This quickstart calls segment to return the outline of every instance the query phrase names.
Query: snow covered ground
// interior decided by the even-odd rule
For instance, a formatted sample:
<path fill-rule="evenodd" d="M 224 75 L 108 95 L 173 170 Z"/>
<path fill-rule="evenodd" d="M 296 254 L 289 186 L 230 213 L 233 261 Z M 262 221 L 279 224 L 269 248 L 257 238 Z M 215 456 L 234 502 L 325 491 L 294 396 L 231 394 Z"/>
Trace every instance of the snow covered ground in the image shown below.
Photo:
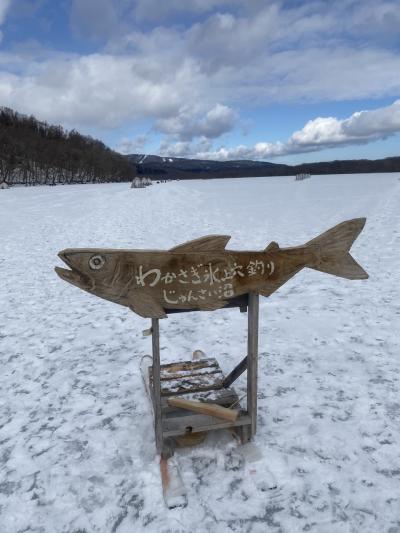
<path fill-rule="evenodd" d="M 0 533 L 34 533 L 239 532 L 400 532 L 400 186 L 399 175 L 316 176 L 298 183 L 290 177 L 181 182 L 134 190 L 127 184 L 18 188 L 0 192 Z M 209 233 L 232 234 L 230 248 L 261 249 L 274 239 L 282 246 L 302 244 L 342 220 L 366 215 L 368 221 L 352 252 L 371 277 L 366 281 L 348 281 L 310 270 L 302 271 L 269 299 L 261 298 L 260 333 L 259 425 L 254 444 L 241 450 L 226 432 L 210 436 L 202 446 L 177 453 L 189 500 L 188 508 L 168 511 L 163 504 L 150 410 L 139 372 L 139 358 L 150 351 L 150 338 L 141 335 L 150 324 L 127 309 L 91 296 L 61 281 L 53 271 L 58 251 L 66 247 L 167 248 Z M 246 316 L 235 309 L 172 316 L 161 322 L 162 362 L 189 358 L 195 348 L 217 358 L 227 372 L 246 354 Z M 279 482 L 277 490 L 266 490 L 266 467 L 273 472 Z M 243 377 L 237 387 L 240 396 L 246 388 Z"/>

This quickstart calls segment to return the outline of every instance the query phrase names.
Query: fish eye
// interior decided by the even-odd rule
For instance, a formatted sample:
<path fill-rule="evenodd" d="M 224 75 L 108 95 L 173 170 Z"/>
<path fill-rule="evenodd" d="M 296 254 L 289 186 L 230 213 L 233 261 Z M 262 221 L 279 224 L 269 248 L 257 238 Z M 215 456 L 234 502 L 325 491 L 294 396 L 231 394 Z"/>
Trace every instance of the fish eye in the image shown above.
<path fill-rule="evenodd" d="M 98 270 L 102 268 L 104 266 L 105 262 L 105 258 L 101 255 L 93 255 L 89 260 L 89 267 L 93 270 Z"/>

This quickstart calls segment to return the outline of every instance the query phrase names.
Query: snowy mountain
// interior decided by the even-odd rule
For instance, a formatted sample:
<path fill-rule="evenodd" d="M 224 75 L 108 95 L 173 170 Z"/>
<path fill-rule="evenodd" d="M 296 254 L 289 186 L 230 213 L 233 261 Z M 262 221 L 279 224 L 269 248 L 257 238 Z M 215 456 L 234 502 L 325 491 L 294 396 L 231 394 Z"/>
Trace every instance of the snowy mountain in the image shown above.
<path fill-rule="evenodd" d="M 230 161 L 218 161 L 163 157 L 155 155 L 136 154 L 126 156 L 139 174 L 174 179 L 178 178 L 182 179 L 248 177 L 265 176 L 279 176 L 292 175 L 300 173 L 323 174 L 334 174 L 384 172 L 400 172 L 400 157 L 394 157 L 378 160 L 352 160 L 312 163 L 293 166 L 268 162 L 246 160 Z"/>
<path fill-rule="evenodd" d="M 171 178 L 191 179 L 202 178 L 230 177 L 288 175 L 292 174 L 291 167 L 286 165 L 247 160 L 229 161 L 224 162 L 209 160 L 205 160 L 165 157 L 155 155 L 137 154 L 132 154 L 125 157 L 134 165 L 137 170 L 138 174 L 150 175 Z"/>

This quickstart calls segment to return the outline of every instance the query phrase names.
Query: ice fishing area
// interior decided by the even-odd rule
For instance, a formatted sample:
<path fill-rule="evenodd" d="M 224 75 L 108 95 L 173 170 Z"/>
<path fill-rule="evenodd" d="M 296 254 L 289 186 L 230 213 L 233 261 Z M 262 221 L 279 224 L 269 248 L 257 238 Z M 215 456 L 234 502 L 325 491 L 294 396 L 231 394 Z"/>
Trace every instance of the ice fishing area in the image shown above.
<path fill-rule="evenodd" d="M 318 533 L 377 532 L 400 533 L 400 183 L 398 174 L 315 176 L 300 182 L 291 177 L 180 181 L 131 190 L 128 183 L 47 187 L 14 188 L 0 192 L 0 532 L 8 533 L 244 532 L 249 533 L 312 531 Z M 227 249 L 262 250 L 273 240 L 283 247 L 301 245 L 343 220 L 366 216 L 368 222 L 350 252 L 370 276 L 368 280 L 350 281 L 305 268 L 269 298 L 260 297 L 258 431 L 252 443 L 241 447 L 227 431 L 215 432 L 199 446 L 176 452 L 188 497 L 188 507 L 169 510 L 164 506 L 158 460 L 155 454 L 153 418 L 139 369 L 140 357 L 151 352 L 151 339 L 141 334 L 151 323 L 121 306 L 102 300 L 61 281 L 54 272 L 60 249 L 83 247 L 165 249 L 208 234 L 231 234 Z M 162 363 L 190 359 L 194 350 L 202 350 L 207 357 L 216 357 L 227 374 L 246 354 L 247 315 L 236 309 L 173 315 L 160 321 Z M 244 375 L 234 385 L 240 398 L 247 392 Z M 266 481 L 271 472 L 277 480 L 277 489 L 269 489 Z"/>

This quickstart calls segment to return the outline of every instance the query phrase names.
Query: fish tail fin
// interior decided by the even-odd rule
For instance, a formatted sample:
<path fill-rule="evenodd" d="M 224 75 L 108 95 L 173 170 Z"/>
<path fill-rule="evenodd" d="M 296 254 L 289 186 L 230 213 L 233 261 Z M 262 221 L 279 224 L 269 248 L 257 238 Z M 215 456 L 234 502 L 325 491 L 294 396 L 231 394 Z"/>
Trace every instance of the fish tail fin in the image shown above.
<path fill-rule="evenodd" d="M 313 269 L 348 279 L 367 279 L 368 275 L 349 253 L 351 246 L 362 230 L 366 221 L 364 217 L 343 222 L 334 227 L 308 242 L 305 246 L 310 247 L 313 251 L 312 256 L 313 258 L 306 266 Z"/>

